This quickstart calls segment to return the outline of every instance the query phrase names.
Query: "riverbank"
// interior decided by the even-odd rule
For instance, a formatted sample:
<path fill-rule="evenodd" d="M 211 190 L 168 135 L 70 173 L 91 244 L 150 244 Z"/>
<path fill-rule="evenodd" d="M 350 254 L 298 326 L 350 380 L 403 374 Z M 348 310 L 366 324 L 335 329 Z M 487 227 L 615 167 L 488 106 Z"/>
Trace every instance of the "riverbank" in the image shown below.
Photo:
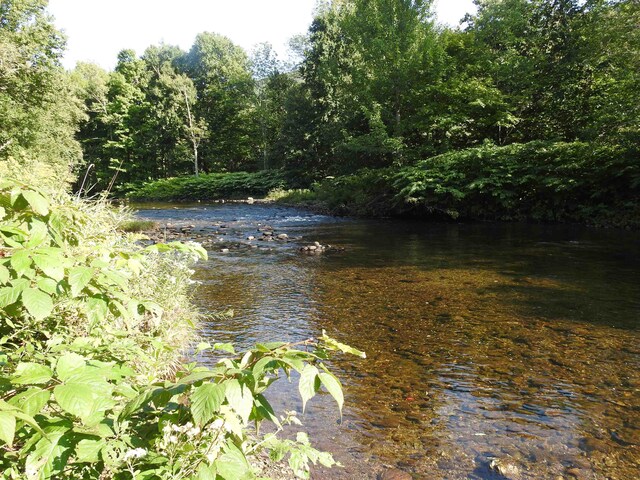
<path fill-rule="evenodd" d="M 291 472 L 298 476 L 308 476 L 311 463 L 330 467 L 335 464 L 330 454 L 313 449 L 304 433 L 291 440 L 276 436 L 297 419 L 295 410 L 278 416 L 262 393 L 285 371 L 295 371 L 306 384 L 299 389 L 304 404 L 324 387 L 342 409 L 343 395 L 339 382 L 322 363 L 330 350 L 365 355 L 324 335 L 290 342 L 265 343 L 236 352 L 232 343 L 200 342 L 199 321 L 215 318 L 217 309 L 199 310 L 194 303 L 193 264 L 207 259 L 207 252 L 198 243 L 169 241 L 147 242 L 138 234 L 126 234 L 122 230 L 149 227 L 129 221 L 129 214 L 103 203 L 81 200 L 54 186 L 38 188 L 17 180 L 0 180 L 0 391 L 0 478 L 63 478 L 76 479 L 129 478 L 251 478 L 258 467 L 264 471 L 266 451 L 273 463 L 267 472 Z M 185 361 L 186 352 L 192 358 L 207 351 L 217 359 L 211 366 Z M 269 433 L 260 433 L 256 427 L 264 421 L 274 426 Z M 322 359 L 312 352 L 323 351 Z"/>
<path fill-rule="evenodd" d="M 430 158 L 412 166 L 361 170 L 351 174 L 325 178 L 304 189 L 292 189 L 287 172 L 273 171 L 253 173 L 217 174 L 163 180 L 132 188 L 126 196 L 133 201 L 172 200 L 210 201 L 231 198 L 261 197 L 285 205 L 302 206 L 323 213 L 372 217 L 412 217 L 426 220 L 487 221 L 547 223 L 573 223 L 591 226 L 640 229 L 640 158 L 636 147 L 609 146 L 585 143 L 531 142 L 500 147 L 489 145 L 445 154 Z"/>
<path fill-rule="evenodd" d="M 532 142 L 527 144 L 515 144 L 503 147 L 487 146 L 440 155 L 407 167 L 360 171 L 350 175 L 326 178 L 306 190 L 281 191 L 271 195 L 276 201 L 288 204 L 306 205 L 334 213 L 363 216 L 402 216 L 432 220 L 483 221 L 550 223 L 573 223 L 591 226 L 640 229 L 640 159 L 636 149 L 581 143 Z"/>

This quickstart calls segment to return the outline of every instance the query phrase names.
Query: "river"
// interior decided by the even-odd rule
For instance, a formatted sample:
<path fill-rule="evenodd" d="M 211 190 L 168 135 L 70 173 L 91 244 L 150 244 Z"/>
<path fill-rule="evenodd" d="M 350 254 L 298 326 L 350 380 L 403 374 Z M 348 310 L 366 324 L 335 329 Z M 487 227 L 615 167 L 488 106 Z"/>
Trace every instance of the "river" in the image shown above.
<path fill-rule="evenodd" d="M 367 359 L 336 357 L 331 365 L 344 384 L 346 402 L 342 421 L 329 394 L 312 399 L 302 419 L 316 446 L 331 451 L 344 468 L 313 471 L 315 479 L 374 479 L 384 471 L 397 469 L 422 479 L 484 479 L 501 478 L 526 479 L 593 479 L 632 480 L 640 477 L 640 234 L 569 226 L 435 223 L 334 218 L 296 209 L 267 205 L 201 204 L 177 206 L 142 206 L 137 214 L 165 225 L 193 225 L 192 236 L 208 239 L 209 260 L 196 268 L 198 303 L 204 311 L 234 310 L 233 319 L 204 321 L 201 335 L 214 342 L 233 342 L 240 348 L 271 340 L 299 341 L 320 334 L 323 328 L 333 337 L 367 352 Z M 270 395 L 277 407 L 302 410 L 295 386 L 281 381 Z M 304 254 L 299 249 L 316 241 L 341 248 L 321 254 Z M 264 233 L 268 225 L 277 234 L 287 233 L 289 239 L 268 241 Z"/>

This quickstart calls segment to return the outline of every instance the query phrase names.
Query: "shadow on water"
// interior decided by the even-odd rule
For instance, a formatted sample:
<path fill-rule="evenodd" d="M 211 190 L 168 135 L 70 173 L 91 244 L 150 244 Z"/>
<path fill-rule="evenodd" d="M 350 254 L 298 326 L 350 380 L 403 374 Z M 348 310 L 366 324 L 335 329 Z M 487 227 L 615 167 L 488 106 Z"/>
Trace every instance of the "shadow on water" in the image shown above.
<path fill-rule="evenodd" d="M 206 324 L 202 334 L 217 341 L 232 341 L 245 347 L 262 340 L 300 340 L 318 334 L 323 328 L 342 341 L 367 351 L 367 361 L 339 358 L 332 362 L 344 383 L 347 404 L 341 423 L 328 395 L 313 401 L 303 420 L 319 447 L 333 451 L 346 468 L 313 472 L 317 479 L 368 479 L 389 466 L 409 472 L 417 478 L 442 479 L 483 479 L 500 478 L 539 479 L 640 479 L 640 303 L 640 236 L 626 232 L 610 232 L 563 226 L 423 224 L 407 222 L 334 219 L 283 208 L 232 206 L 195 211 L 199 222 L 225 221 L 238 242 L 267 222 L 296 240 L 287 243 L 263 242 L 256 248 L 243 248 L 224 254 L 212 247 L 210 261 L 198 269 L 198 299 L 203 308 L 215 311 L 234 308 L 235 318 Z M 315 241 L 345 246 L 345 253 L 311 257 L 297 253 L 299 245 Z M 299 408 L 294 387 L 282 381 L 271 395 L 275 404 L 288 409 Z M 196 221 L 192 210 L 142 211 L 145 216 L 166 221 Z"/>

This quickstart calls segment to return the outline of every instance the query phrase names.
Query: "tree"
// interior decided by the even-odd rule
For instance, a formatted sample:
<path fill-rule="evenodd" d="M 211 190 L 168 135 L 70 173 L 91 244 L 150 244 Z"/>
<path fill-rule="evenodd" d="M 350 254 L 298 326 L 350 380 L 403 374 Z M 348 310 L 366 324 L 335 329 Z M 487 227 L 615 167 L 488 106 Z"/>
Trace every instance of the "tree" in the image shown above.
<path fill-rule="evenodd" d="M 12 158 L 14 162 L 24 163 L 34 158 L 50 166 L 56 177 L 67 178 L 71 168 L 79 164 L 81 157 L 80 147 L 74 138 L 75 127 L 82 115 L 82 111 L 74 96 L 70 79 L 60 66 L 60 57 L 65 44 L 64 36 L 55 29 L 45 9 L 47 4 L 46 0 L 3 0 L 0 4 L 0 161 Z"/>
<path fill-rule="evenodd" d="M 269 155 L 280 129 L 282 115 L 280 115 L 283 105 L 281 93 L 283 88 L 287 88 L 281 72 L 282 67 L 270 43 L 264 43 L 257 46 L 251 57 L 251 68 L 254 80 L 255 97 L 255 107 L 254 114 L 259 128 L 260 148 L 262 159 L 262 169 L 270 169 Z"/>
<path fill-rule="evenodd" d="M 344 0 L 334 2 L 317 16 L 310 29 L 308 53 L 302 68 L 305 84 L 309 91 L 320 128 L 316 129 L 324 138 L 318 140 L 329 157 L 340 157 L 341 170 L 352 170 L 362 167 L 377 167 L 404 163 L 415 158 L 423 141 L 423 132 L 416 127 L 426 124 L 418 118 L 423 112 L 420 107 L 443 76 L 445 54 L 438 37 L 438 33 L 431 19 L 431 2 L 424 0 Z"/>
<path fill-rule="evenodd" d="M 249 60 L 244 50 L 232 43 L 228 38 L 212 33 L 201 33 L 197 37 L 190 51 L 179 63 L 181 72 L 186 73 L 195 85 L 197 96 L 195 115 L 204 120 L 208 126 L 209 136 L 202 141 L 201 149 L 203 161 L 201 166 L 208 171 L 222 169 L 231 171 L 252 167 L 251 162 L 253 155 L 252 148 L 253 117 L 252 112 L 253 80 L 251 74 Z"/>

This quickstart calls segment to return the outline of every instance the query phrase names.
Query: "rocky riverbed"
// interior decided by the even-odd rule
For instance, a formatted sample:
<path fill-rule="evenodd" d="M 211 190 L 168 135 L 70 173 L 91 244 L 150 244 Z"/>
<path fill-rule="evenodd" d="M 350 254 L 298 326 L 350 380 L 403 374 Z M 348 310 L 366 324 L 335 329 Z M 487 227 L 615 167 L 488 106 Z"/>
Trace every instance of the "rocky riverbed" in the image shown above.
<path fill-rule="evenodd" d="M 173 222 L 157 223 L 151 228 L 143 232 L 150 243 L 165 243 L 175 241 L 191 241 L 199 243 L 206 249 L 215 252 L 225 254 L 233 250 L 252 249 L 271 251 L 278 245 L 289 244 L 295 245 L 300 253 L 311 255 L 340 252 L 345 251 L 344 247 L 307 241 L 301 236 L 291 236 L 283 230 L 267 224 L 255 222 L 255 231 L 247 227 L 246 223 L 242 223 L 242 229 L 238 221 L 225 222 L 219 221 L 212 222 Z"/>
<path fill-rule="evenodd" d="M 336 357 L 331 363 L 345 388 L 345 406 L 342 419 L 328 394 L 314 398 L 303 415 L 295 383 L 275 382 L 270 401 L 278 411 L 297 409 L 315 447 L 332 452 L 345 467 L 329 470 L 314 468 L 313 478 L 319 480 L 539 480 L 634 480 L 640 477 L 640 277 L 640 237 L 632 234 L 555 226 L 426 224 L 413 222 L 338 219 L 274 206 L 237 204 L 146 210 L 141 215 L 157 222 L 152 241 L 193 240 L 207 244 L 211 259 L 196 268 L 197 300 L 203 309 L 236 311 L 233 317 L 203 323 L 202 335 L 211 341 L 234 342 L 240 350 L 261 341 L 297 341 L 327 330 L 332 336 L 367 352 L 367 360 Z M 345 247 L 345 254 L 304 252 L 315 243 Z"/>

